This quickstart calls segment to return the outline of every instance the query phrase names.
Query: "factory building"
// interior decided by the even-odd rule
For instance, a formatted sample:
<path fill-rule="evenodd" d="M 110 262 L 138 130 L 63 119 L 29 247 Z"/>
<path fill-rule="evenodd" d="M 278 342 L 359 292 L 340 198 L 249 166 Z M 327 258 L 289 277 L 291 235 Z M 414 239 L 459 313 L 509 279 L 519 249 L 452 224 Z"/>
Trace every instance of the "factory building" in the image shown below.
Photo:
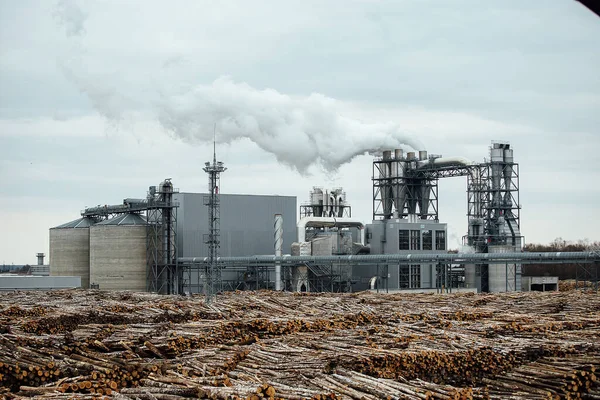
<path fill-rule="evenodd" d="M 411 152 L 406 154 L 400 149 L 383 151 L 373 162 L 373 222 L 366 226 L 365 243 L 370 248 L 370 254 L 392 254 L 447 253 L 447 225 L 439 221 L 437 210 L 437 178 L 424 173 L 436 159 L 439 165 L 461 165 L 462 160 L 450 159 L 440 164 L 441 156 L 428 157 L 427 152 L 421 150 L 418 154 Z M 440 288 L 446 283 L 440 281 L 439 265 L 430 264 L 392 264 L 382 263 L 375 271 L 372 267 L 360 266 L 355 267 L 355 290 L 377 289 L 384 288 L 388 290 L 416 290 Z"/>
<path fill-rule="evenodd" d="M 169 264 L 174 255 L 207 257 L 206 239 L 209 233 L 209 216 L 206 204 L 207 193 L 180 193 L 176 190 L 166 191 L 173 194 L 170 203 L 175 210 L 168 219 L 174 226 L 172 234 L 168 234 L 161 228 L 163 219 L 149 201 L 170 186 L 150 187 L 148 199 L 125 198 L 122 205 L 102 206 L 86 209 L 83 217 L 50 229 L 50 275 L 55 276 L 77 276 L 81 278 L 81 287 L 108 290 L 123 290 L 146 291 L 153 281 L 156 288 L 169 284 L 185 285 L 185 291 L 198 292 L 201 288 L 201 277 L 197 272 L 185 276 L 179 271 L 169 277 L 167 272 L 156 270 Z M 220 202 L 226 211 L 220 214 L 220 256 L 237 256 L 251 254 L 274 254 L 274 216 L 279 213 L 283 218 L 283 240 L 289 249 L 296 236 L 297 206 L 295 197 L 284 196 L 220 194 Z M 251 284 L 255 286 L 256 276 L 245 270 L 224 269 L 223 274 L 224 289 L 244 288 Z M 260 278 L 260 287 L 273 287 L 274 271 L 266 271 Z M 165 242 L 172 242 L 172 256 L 163 263 Z M 162 280 L 172 280 L 166 283 Z"/>
<path fill-rule="evenodd" d="M 490 156 L 487 162 L 474 165 L 467 177 L 468 199 L 468 232 L 464 242 L 479 253 L 506 253 L 522 251 L 523 237 L 520 231 L 519 166 L 514 160 L 513 150 L 509 144 L 504 142 L 492 142 L 489 151 Z M 521 264 L 508 264 L 502 265 L 465 265 L 465 282 L 467 286 L 475 287 L 481 292 L 493 292 L 520 291 L 522 286 L 521 279 Z"/>
<path fill-rule="evenodd" d="M 521 247 L 518 163 L 514 163 L 511 145 L 503 142 L 492 142 L 489 159 L 477 164 L 462 157 L 444 157 L 423 151 L 405 153 L 400 149 L 386 150 L 375 156 L 372 166 L 373 219 L 368 225 L 352 217 L 352 211 L 342 188 L 314 187 L 307 201 L 298 207 L 294 196 L 219 194 L 220 174 L 227 169 L 215 157 L 203 167 L 209 178 L 208 193 L 178 192 L 169 179 L 149 188 L 146 198 L 125 198 L 122 204 L 87 208 L 77 220 L 50 229 L 50 275 L 55 276 L 79 276 L 83 288 L 148 291 L 166 294 L 192 292 L 216 293 L 221 290 L 250 289 L 267 289 L 301 291 L 352 291 L 384 288 L 394 290 L 427 290 L 448 288 L 459 271 L 466 286 L 483 292 L 521 290 L 520 264 L 462 265 L 458 268 L 443 264 L 382 263 L 376 266 L 353 262 L 340 265 L 322 260 L 282 266 L 275 261 L 266 263 L 228 264 L 220 258 L 281 254 L 317 257 L 346 255 L 443 254 L 447 252 L 447 225 L 440 220 L 438 213 L 438 182 L 440 178 L 462 176 L 467 177 L 468 229 L 464 242 L 480 253 L 520 252 Z"/>
<path fill-rule="evenodd" d="M 440 178 L 460 176 L 467 176 L 468 198 L 468 233 L 465 237 L 465 243 L 479 253 L 504 253 L 521 251 L 522 237 L 520 233 L 519 174 L 510 144 L 502 142 L 492 142 L 489 160 L 482 163 L 476 163 L 462 157 L 443 157 L 439 155 L 428 155 L 426 151 L 404 153 L 401 149 L 387 150 L 373 160 L 373 222 L 366 227 L 365 243 L 369 246 L 371 254 L 396 254 L 447 253 L 447 225 L 440 222 L 438 211 L 438 182 Z M 372 268 L 356 268 L 356 289 L 378 288 L 395 289 L 421 289 L 442 288 L 452 284 L 452 266 L 427 264 L 399 265 L 382 264 L 375 274 Z M 465 285 L 480 292 L 520 291 L 521 287 L 521 275 L 520 264 L 508 264 L 502 265 L 464 265 Z"/>
<path fill-rule="evenodd" d="M 300 206 L 300 219 L 297 225 L 296 241 L 291 245 L 291 256 L 324 256 L 362 254 L 369 251 L 363 243 L 364 226 L 362 222 L 351 217 L 351 208 L 346 198 L 346 194 L 341 187 L 329 190 L 315 186 L 309 195 L 309 200 Z M 353 276 L 353 268 L 346 265 L 306 263 L 284 271 L 283 276 L 283 287 L 287 290 L 300 292 L 311 291 L 334 291 L 343 292 L 352 290 Z"/>

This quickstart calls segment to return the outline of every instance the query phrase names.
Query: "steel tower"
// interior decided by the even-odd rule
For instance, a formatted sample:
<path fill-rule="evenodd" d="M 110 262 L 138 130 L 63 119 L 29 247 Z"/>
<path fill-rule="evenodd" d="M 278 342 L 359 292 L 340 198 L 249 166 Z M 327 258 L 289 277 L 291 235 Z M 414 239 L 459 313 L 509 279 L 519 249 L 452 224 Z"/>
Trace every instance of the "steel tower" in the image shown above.
<path fill-rule="evenodd" d="M 216 142 L 213 140 L 213 159 L 212 163 L 206 162 L 203 170 L 209 175 L 209 195 L 205 197 L 204 204 L 208 206 L 209 218 L 209 233 L 206 237 L 205 242 L 208 246 L 208 261 L 205 271 L 205 283 L 204 287 L 207 305 L 211 303 L 218 292 L 222 290 L 221 271 L 221 267 L 219 264 L 220 234 L 220 207 L 219 196 L 220 174 L 226 170 L 222 162 L 216 160 Z"/>

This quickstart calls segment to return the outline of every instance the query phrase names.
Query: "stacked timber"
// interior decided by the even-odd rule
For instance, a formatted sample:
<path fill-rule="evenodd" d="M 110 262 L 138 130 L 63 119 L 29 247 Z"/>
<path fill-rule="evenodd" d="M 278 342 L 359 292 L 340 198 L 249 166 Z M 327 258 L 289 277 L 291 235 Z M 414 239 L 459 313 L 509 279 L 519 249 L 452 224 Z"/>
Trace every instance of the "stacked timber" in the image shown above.
<path fill-rule="evenodd" d="M 580 290 L 584 289 L 585 290 L 590 290 L 595 291 L 597 289 L 592 281 L 560 280 L 558 284 L 558 290 L 562 292 L 565 291 Z"/>
<path fill-rule="evenodd" d="M 317 295 L 264 292 L 241 292 L 222 295 L 214 306 L 205 306 L 202 297 L 159 296 L 154 294 L 74 290 L 74 291 L 0 293 L 0 397 L 56 399 L 76 398 L 165 399 L 205 398 L 224 399 L 474 399 L 595 398 L 600 395 L 597 373 L 600 366 L 600 298 L 597 294 L 575 291 L 556 293 L 510 293 L 487 295 L 462 294 L 443 296 L 424 295 L 328 294 Z"/>

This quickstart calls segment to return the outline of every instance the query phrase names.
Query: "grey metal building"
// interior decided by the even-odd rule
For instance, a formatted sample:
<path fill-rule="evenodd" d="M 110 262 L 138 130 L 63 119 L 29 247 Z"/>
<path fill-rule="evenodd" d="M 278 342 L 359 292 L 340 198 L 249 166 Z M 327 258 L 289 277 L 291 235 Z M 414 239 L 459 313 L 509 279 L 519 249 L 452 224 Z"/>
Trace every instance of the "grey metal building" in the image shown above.
<path fill-rule="evenodd" d="M 283 245 L 284 253 L 289 253 L 290 246 L 296 240 L 297 206 L 297 199 L 293 196 L 258 195 L 220 194 L 220 256 L 225 257 L 233 256 L 264 255 L 274 254 L 274 214 L 281 214 L 283 218 Z M 177 248 L 179 257 L 207 257 L 209 252 L 206 243 L 209 232 L 209 219 L 208 208 L 205 203 L 208 193 L 182 193 L 174 194 L 173 200 L 179 204 L 177 231 Z M 223 284 L 226 289 L 244 279 L 243 272 L 225 269 L 222 273 Z M 190 279 L 191 292 L 197 292 L 200 288 L 200 280 L 197 274 L 194 270 Z M 267 276 L 260 276 L 261 280 L 267 277 L 270 282 L 274 282 L 273 272 L 269 272 Z"/>
<path fill-rule="evenodd" d="M 293 196 L 255 195 L 220 194 L 221 211 L 220 226 L 221 231 L 220 246 L 220 256 L 236 256 L 266 254 L 274 254 L 274 214 L 283 214 L 284 234 L 284 248 L 289 250 L 291 243 L 295 241 L 297 216 L 297 199 Z M 207 257 L 207 247 L 204 241 L 205 237 L 208 233 L 208 210 L 204 203 L 205 193 L 176 193 L 173 200 L 179 203 L 177 234 L 178 253 L 180 257 Z"/>

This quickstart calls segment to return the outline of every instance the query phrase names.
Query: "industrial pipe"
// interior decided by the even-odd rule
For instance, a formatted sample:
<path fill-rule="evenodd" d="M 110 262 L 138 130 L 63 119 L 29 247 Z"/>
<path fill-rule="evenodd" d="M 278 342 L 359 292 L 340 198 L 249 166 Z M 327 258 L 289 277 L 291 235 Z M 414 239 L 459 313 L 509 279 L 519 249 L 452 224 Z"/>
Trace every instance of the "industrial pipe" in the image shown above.
<path fill-rule="evenodd" d="M 283 218 L 281 214 L 275 214 L 274 230 L 275 248 L 275 257 L 281 257 L 282 253 L 283 245 Z M 280 292 L 281 288 L 281 264 L 277 263 L 275 266 L 275 290 Z"/>
<path fill-rule="evenodd" d="M 318 263 L 375 264 L 388 263 L 409 264 L 432 263 L 469 264 L 477 263 L 484 264 L 502 264 L 506 263 L 519 264 L 533 264 L 568 263 L 572 262 L 585 263 L 600 262 L 600 254 L 593 252 L 547 252 L 543 253 L 514 252 L 510 253 L 467 253 L 425 254 L 397 254 L 363 255 L 313 256 L 293 256 L 285 255 L 280 257 L 264 255 L 260 256 L 232 257 L 218 257 L 218 263 L 226 265 L 242 264 L 247 265 L 256 264 L 271 265 L 277 262 L 287 265 L 295 265 L 305 263 Z M 208 257 L 182 257 L 177 260 L 185 264 L 203 264 L 208 262 Z"/>
<path fill-rule="evenodd" d="M 417 162 L 417 168 L 422 168 L 433 165 L 438 167 L 447 166 L 461 165 L 466 166 L 477 165 L 474 162 L 464 157 L 444 157 L 442 158 L 436 158 L 432 160 L 422 160 Z"/>

